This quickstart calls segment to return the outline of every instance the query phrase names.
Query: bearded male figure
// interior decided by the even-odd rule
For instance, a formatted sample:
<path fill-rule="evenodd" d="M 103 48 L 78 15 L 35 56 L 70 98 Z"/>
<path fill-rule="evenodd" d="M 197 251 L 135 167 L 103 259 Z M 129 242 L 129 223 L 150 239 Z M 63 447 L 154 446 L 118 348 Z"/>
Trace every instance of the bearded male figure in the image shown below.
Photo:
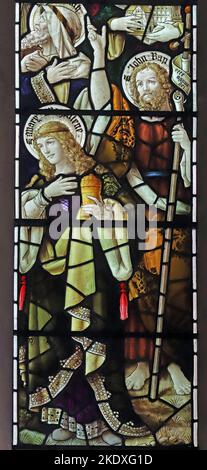
<path fill-rule="evenodd" d="M 87 55 L 82 52 L 82 45 L 80 51 L 80 45 L 85 41 L 85 30 L 84 17 L 86 12 L 82 5 L 78 10 L 73 4 L 58 4 L 48 3 L 49 4 L 35 4 L 27 14 L 29 18 L 30 30 L 22 39 L 21 44 L 21 50 L 22 58 L 21 62 L 22 82 L 21 86 L 22 100 L 22 106 L 28 107 L 32 105 L 37 106 L 41 104 L 49 104 L 56 103 L 73 106 L 73 103 L 81 90 L 88 84 L 88 80 L 91 62 Z"/>
<path fill-rule="evenodd" d="M 172 90 L 172 86 L 169 81 L 168 74 L 166 69 L 160 65 L 156 63 L 144 63 L 134 68 L 131 77 L 130 84 L 131 94 L 136 104 L 140 110 L 147 111 L 153 111 L 157 110 L 162 111 L 172 111 L 172 106 L 170 101 L 170 97 Z"/>
<path fill-rule="evenodd" d="M 175 124 L 174 118 L 154 117 L 142 117 L 136 127 L 137 134 L 134 161 L 126 178 L 141 202 L 155 206 L 158 210 L 156 220 L 162 224 L 165 220 L 175 141 L 180 144 L 182 151 L 178 180 L 177 203 L 172 245 L 169 285 L 167 295 L 167 305 L 165 317 L 164 331 L 165 335 L 178 335 L 192 332 L 190 284 L 191 273 L 190 252 L 190 229 L 181 228 L 187 222 L 190 209 L 190 187 L 191 181 L 190 158 L 190 141 L 187 133 L 182 124 Z M 163 241 L 163 228 L 149 229 L 147 236 L 148 240 L 156 234 L 156 247 L 152 250 L 141 253 L 134 276 L 129 283 L 129 294 L 131 302 L 131 310 L 128 322 L 126 327 L 128 332 L 145 332 L 155 334 L 159 290 L 162 247 Z M 167 70 L 159 64 L 153 63 L 146 63 L 133 69 L 131 77 L 131 95 L 134 103 L 143 111 L 172 111 L 171 96 L 173 88 L 169 80 Z M 170 339 L 169 337 L 163 341 L 162 360 L 161 365 L 167 367 L 177 394 L 185 395 L 190 393 L 190 371 L 188 367 L 191 355 L 191 344 L 177 339 Z M 152 340 L 147 340 L 143 348 L 143 341 L 126 339 L 126 359 L 138 362 L 135 370 L 126 379 L 127 388 L 137 390 L 141 389 L 150 375 L 150 365 L 152 358 L 153 344 Z M 146 210 L 146 219 L 151 219 L 150 210 Z"/>

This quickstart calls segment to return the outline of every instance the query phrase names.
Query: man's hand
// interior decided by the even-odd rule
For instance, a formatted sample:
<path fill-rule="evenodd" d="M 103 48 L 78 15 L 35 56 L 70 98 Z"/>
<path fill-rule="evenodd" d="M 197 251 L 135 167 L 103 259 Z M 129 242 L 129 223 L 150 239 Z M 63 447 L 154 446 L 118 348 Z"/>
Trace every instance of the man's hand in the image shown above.
<path fill-rule="evenodd" d="M 176 214 L 181 215 L 185 214 L 189 214 L 190 212 L 190 206 L 187 204 L 183 202 L 178 200 L 176 203 Z M 166 211 L 167 209 L 167 198 L 163 198 L 159 197 L 156 205 L 159 210 Z"/>
<path fill-rule="evenodd" d="M 47 65 L 47 60 L 41 55 L 41 51 L 36 51 L 32 53 L 27 55 L 22 59 L 21 64 L 21 69 L 22 73 L 29 72 L 37 72 L 39 71 Z"/>
<path fill-rule="evenodd" d="M 76 194 L 74 190 L 78 187 L 77 186 L 76 177 L 65 177 L 61 176 L 53 182 L 48 185 L 44 190 L 44 192 L 45 196 L 49 199 L 60 196 L 66 195 L 67 196 Z"/>
<path fill-rule="evenodd" d="M 91 62 L 90 59 L 81 53 L 80 53 L 78 57 L 75 57 L 68 60 L 68 65 L 70 69 L 70 76 L 69 78 L 71 79 L 88 78 L 91 66 Z"/>
<path fill-rule="evenodd" d="M 185 214 L 190 214 L 191 210 L 191 209 L 190 205 L 187 204 L 183 202 L 178 200 L 176 204 L 176 212 L 179 216 L 180 213 L 180 215 Z"/>
<path fill-rule="evenodd" d="M 109 23 L 110 25 L 110 29 L 113 31 L 118 31 L 129 32 L 129 33 L 137 31 L 141 29 L 142 24 L 138 17 L 135 16 L 135 15 L 125 16 L 127 17 L 116 18 L 112 19 Z"/>
<path fill-rule="evenodd" d="M 104 53 L 106 45 L 106 26 L 103 26 L 101 32 L 101 34 L 98 34 L 96 28 L 91 23 L 89 17 L 87 17 L 87 22 L 88 38 L 92 47 L 94 51 L 95 52 L 99 52 Z"/>
<path fill-rule="evenodd" d="M 178 124 L 174 126 L 172 132 L 172 138 L 173 142 L 178 143 L 179 143 L 182 149 L 187 152 L 190 152 L 191 143 L 187 133 L 183 126 L 179 124 Z"/>
<path fill-rule="evenodd" d="M 75 73 L 75 69 L 74 65 L 69 65 L 69 61 L 60 62 L 62 63 L 57 64 L 57 59 L 54 59 L 53 63 L 48 67 L 47 72 L 47 79 L 50 84 L 54 84 L 59 82 L 63 80 L 68 80 L 71 78 L 71 74 Z"/>
<path fill-rule="evenodd" d="M 147 33 L 146 35 L 146 39 L 149 39 L 154 42 L 158 41 L 161 42 L 166 42 L 168 41 L 179 37 L 181 33 L 178 27 L 169 23 L 164 23 L 166 24 L 161 24 L 156 26 L 151 33 Z"/>

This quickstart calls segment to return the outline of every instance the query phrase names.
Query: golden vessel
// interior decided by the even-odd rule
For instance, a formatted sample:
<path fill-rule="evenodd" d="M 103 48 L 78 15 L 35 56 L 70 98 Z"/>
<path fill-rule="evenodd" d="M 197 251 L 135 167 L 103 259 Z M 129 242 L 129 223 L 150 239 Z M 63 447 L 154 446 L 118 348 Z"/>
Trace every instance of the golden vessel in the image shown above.
<path fill-rule="evenodd" d="M 97 200 L 101 200 L 101 196 L 102 186 L 101 180 L 96 176 L 94 174 L 90 174 L 85 176 L 81 179 L 81 183 L 80 185 L 81 187 L 82 205 L 93 204 L 95 204 L 95 200 L 94 202 L 93 200 L 88 198 L 88 196 L 91 196 L 97 199 Z"/>

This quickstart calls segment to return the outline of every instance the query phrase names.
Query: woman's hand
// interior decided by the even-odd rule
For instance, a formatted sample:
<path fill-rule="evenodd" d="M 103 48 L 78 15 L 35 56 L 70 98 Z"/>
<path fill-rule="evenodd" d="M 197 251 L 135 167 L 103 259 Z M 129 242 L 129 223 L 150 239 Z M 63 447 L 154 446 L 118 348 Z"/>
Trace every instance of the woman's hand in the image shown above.
<path fill-rule="evenodd" d="M 173 142 L 178 143 L 179 143 L 182 149 L 187 152 L 190 152 L 191 143 L 187 133 L 183 126 L 179 124 L 178 124 L 174 126 L 172 132 L 172 138 Z"/>
<path fill-rule="evenodd" d="M 107 204 L 105 204 L 94 197 L 90 196 L 87 196 L 88 198 L 95 202 L 95 204 L 88 204 L 81 207 L 81 208 L 87 215 L 91 215 L 97 219 L 98 220 L 112 220 L 113 218 L 113 209 L 111 205 Z"/>
<path fill-rule="evenodd" d="M 41 51 L 36 51 L 32 53 L 25 56 L 21 61 L 21 69 L 22 73 L 29 72 L 37 72 L 39 71 L 47 65 L 47 60 L 41 55 Z"/>
<path fill-rule="evenodd" d="M 129 32 L 134 32 L 140 29 L 141 27 L 141 21 L 135 15 L 125 16 L 127 17 L 116 18 L 112 19 L 109 23 L 110 25 L 110 29 L 113 31 L 118 31 Z"/>
<path fill-rule="evenodd" d="M 75 190 L 78 186 L 76 179 L 76 177 L 65 177 L 61 176 L 53 182 L 48 185 L 44 190 L 44 192 L 45 196 L 49 199 L 60 196 L 66 195 L 67 196 L 76 194 L 75 193 L 74 189 Z"/>

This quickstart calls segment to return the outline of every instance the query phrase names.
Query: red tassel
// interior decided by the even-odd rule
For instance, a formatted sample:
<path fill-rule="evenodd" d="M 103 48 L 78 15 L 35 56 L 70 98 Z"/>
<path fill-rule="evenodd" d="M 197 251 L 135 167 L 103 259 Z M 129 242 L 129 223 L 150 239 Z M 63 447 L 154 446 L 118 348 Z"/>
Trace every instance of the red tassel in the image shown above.
<path fill-rule="evenodd" d="M 26 276 L 23 276 L 23 274 L 20 278 L 20 284 L 19 301 L 19 311 L 23 311 L 24 307 L 24 304 L 26 296 Z"/>
<path fill-rule="evenodd" d="M 128 317 L 128 299 L 126 287 L 126 282 L 121 282 L 119 283 L 120 293 L 120 319 L 123 321 L 127 319 Z"/>

